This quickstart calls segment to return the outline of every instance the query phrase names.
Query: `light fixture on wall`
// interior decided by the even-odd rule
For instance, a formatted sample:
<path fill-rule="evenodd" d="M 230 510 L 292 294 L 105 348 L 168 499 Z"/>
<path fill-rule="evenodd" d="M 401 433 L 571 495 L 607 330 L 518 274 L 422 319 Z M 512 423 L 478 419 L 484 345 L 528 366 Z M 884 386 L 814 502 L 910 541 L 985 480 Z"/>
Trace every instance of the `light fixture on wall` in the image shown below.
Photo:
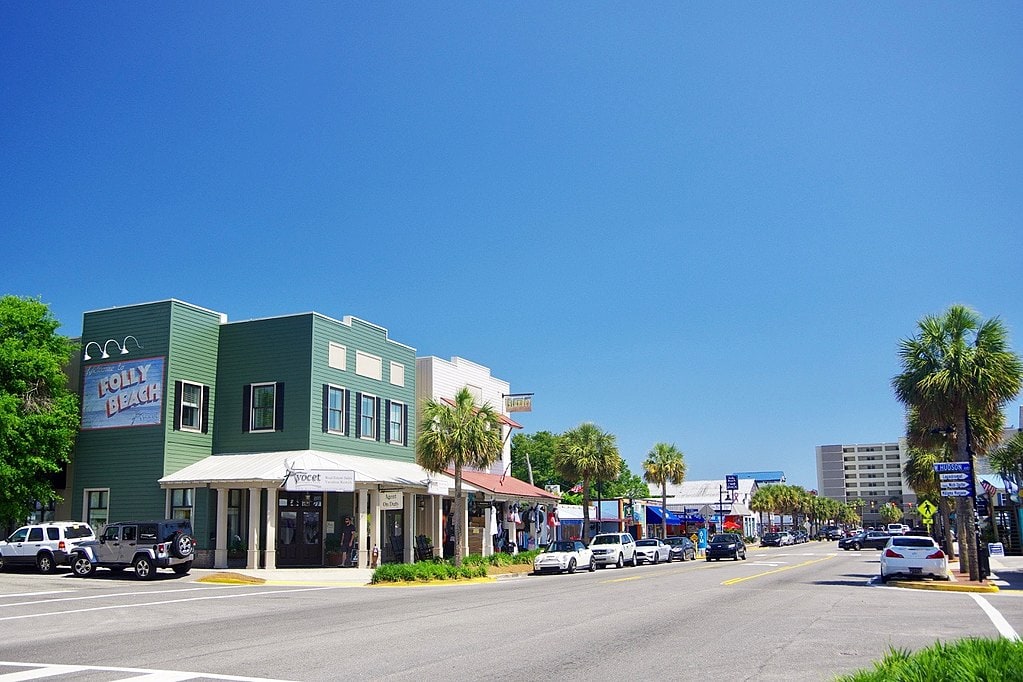
<path fill-rule="evenodd" d="M 110 357 L 107 349 L 110 343 L 113 343 L 118 350 L 120 355 L 125 355 L 129 353 L 127 342 L 131 338 L 136 344 L 137 349 L 143 349 L 136 337 L 129 335 L 124 338 L 122 342 L 118 343 L 116 339 L 109 339 L 101 346 L 97 341 L 91 341 L 86 343 L 84 351 L 83 360 L 87 361 L 92 359 L 88 352 L 90 346 L 95 345 L 101 352 L 100 359 L 106 359 Z"/>

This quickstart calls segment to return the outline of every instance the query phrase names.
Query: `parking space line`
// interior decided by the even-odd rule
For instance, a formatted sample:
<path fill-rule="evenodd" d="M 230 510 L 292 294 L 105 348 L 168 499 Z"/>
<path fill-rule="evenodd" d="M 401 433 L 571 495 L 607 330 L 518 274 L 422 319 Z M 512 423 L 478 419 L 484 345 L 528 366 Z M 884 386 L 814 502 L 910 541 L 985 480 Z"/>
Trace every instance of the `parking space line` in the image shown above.
<path fill-rule="evenodd" d="M 832 556 L 826 556 L 821 558 L 807 561 L 797 564 L 782 567 L 749 576 L 731 579 L 722 582 L 721 586 L 728 586 L 756 578 L 776 573 L 810 565 L 824 561 L 832 558 Z"/>
<path fill-rule="evenodd" d="M 979 594 L 971 593 L 971 596 L 988 616 L 999 632 L 1004 638 L 1015 641 L 1019 641 L 1020 637 L 1013 628 L 997 609 Z"/>

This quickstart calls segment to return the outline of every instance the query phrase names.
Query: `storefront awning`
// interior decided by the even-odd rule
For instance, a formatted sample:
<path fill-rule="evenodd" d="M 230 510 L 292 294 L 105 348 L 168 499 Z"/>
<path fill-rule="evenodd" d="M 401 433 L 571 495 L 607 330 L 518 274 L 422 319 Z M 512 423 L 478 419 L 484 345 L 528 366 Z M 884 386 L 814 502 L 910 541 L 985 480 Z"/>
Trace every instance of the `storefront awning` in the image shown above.
<path fill-rule="evenodd" d="M 270 488 L 280 486 L 291 469 L 354 471 L 356 485 L 387 485 L 402 488 L 443 488 L 449 496 L 454 488 L 454 479 L 444 474 L 430 473 L 414 462 L 366 457 L 309 450 L 261 453 L 227 454 L 210 456 L 158 480 L 162 488 L 201 487 L 214 487 L 241 488 L 249 487 Z M 476 492 L 476 488 L 470 484 L 465 490 Z"/>
<path fill-rule="evenodd" d="M 462 479 L 473 487 L 502 499 L 516 499 L 542 501 L 557 501 L 561 497 L 508 475 L 502 475 L 462 470 Z M 450 476 L 454 475 L 450 468 L 446 473 Z"/>
<path fill-rule="evenodd" d="M 660 506 L 650 505 L 646 505 L 646 512 L 647 516 L 646 521 L 649 524 L 658 524 L 662 523 L 662 518 L 665 517 L 665 513 Z M 677 513 L 667 509 L 666 514 L 666 520 L 668 525 L 681 525 L 686 522 L 682 520 Z"/>

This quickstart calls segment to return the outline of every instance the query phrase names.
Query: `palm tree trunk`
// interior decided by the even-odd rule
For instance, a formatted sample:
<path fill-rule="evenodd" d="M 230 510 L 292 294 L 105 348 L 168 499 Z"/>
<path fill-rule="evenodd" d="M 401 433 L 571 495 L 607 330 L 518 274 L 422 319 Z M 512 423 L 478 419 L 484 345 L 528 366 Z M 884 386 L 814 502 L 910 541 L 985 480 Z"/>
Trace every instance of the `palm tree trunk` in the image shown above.
<path fill-rule="evenodd" d="M 463 557 L 462 542 L 462 530 L 464 522 L 464 506 L 462 502 L 462 474 L 461 467 L 456 461 L 455 468 L 455 497 L 454 501 L 455 507 L 455 523 L 454 536 L 455 540 L 454 557 L 454 563 L 456 567 L 461 567 Z"/>
<path fill-rule="evenodd" d="M 667 523 L 666 519 L 667 515 L 666 500 L 666 481 L 662 483 L 662 540 L 667 538 Z"/>
<path fill-rule="evenodd" d="M 966 560 L 971 581 L 979 581 L 980 577 L 973 515 L 972 498 L 960 497 L 957 500 L 957 520 L 963 530 L 959 537 L 961 570 L 963 561 Z M 975 476 L 973 459 L 970 452 L 970 430 L 968 410 L 965 405 L 959 415 L 956 433 L 962 435 L 956 439 L 957 453 L 957 460 L 961 462 L 969 462 L 971 466 L 971 477 Z"/>

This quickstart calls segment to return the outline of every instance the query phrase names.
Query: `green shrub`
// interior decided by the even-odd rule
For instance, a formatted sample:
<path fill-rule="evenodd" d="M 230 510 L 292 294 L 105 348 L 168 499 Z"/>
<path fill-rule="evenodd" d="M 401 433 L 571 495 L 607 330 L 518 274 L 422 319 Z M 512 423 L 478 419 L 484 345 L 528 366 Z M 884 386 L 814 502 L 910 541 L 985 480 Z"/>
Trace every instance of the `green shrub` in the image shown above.
<path fill-rule="evenodd" d="M 1018 680 L 1023 669 L 1023 640 L 966 638 L 952 643 L 938 643 L 915 653 L 891 648 L 880 662 L 875 662 L 873 670 L 866 670 L 836 678 L 836 682 L 916 682 L 922 680 L 984 680 L 991 682 Z"/>
<path fill-rule="evenodd" d="M 470 565 L 464 564 L 459 568 L 442 558 L 409 564 L 385 564 L 375 569 L 371 579 L 371 583 L 400 582 L 427 582 L 437 580 L 454 580 L 486 577 L 487 570 L 485 565 Z"/>

